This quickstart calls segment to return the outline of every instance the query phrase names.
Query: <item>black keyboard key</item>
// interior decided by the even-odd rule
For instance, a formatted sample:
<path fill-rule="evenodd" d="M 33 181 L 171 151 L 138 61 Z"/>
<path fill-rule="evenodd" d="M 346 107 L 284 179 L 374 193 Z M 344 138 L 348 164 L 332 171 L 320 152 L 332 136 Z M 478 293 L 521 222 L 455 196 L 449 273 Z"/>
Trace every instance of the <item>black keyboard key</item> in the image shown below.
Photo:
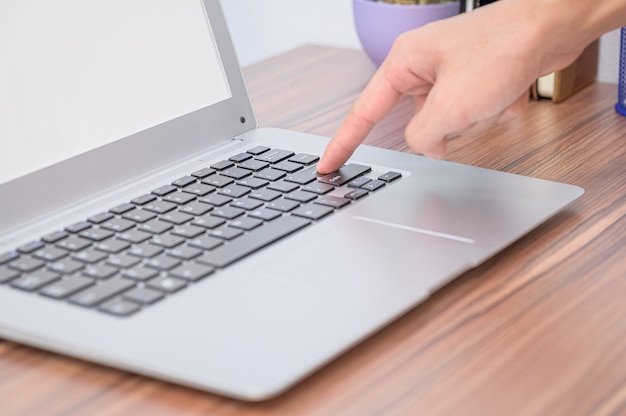
<path fill-rule="evenodd" d="M 333 212 L 333 208 L 321 205 L 312 204 L 308 204 L 300 207 L 293 211 L 292 210 L 292 215 L 293 215 L 313 220 L 318 220 Z"/>
<path fill-rule="evenodd" d="M 327 193 L 335 189 L 335 187 L 331 185 L 319 182 L 313 182 L 306 185 L 301 188 L 303 191 L 312 192 L 316 194 L 322 195 Z"/>
<path fill-rule="evenodd" d="M 166 221 L 177 225 L 181 225 L 192 220 L 195 216 L 180 212 L 172 212 L 165 214 L 160 217 L 163 221 Z"/>
<path fill-rule="evenodd" d="M 249 212 L 248 216 L 264 220 L 265 221 L 270 221 L 275 219 L 281 216 L 281 213 L 275 210 L 273 210 L 265 208 L 262 208 Z"/>
<path fill-rule="evenodd" d="M 227 227 L 216 229 L 209 232 L 210 236 L 227 240 L 231 240 L 240 236 L 243 234 L 243 231 L 235 228 Z"/>
<path fill-rule="evenodd" d="M 72 303 L 87 307 L 93 306 L 101 302 L 135 286 L 134 282 L 130 280 L 122 278 L 113 278 L 87 288 L 73 295 L 70 299 Z"/>
<path fill-rule="evenodd" d="M 275 169 L 287 172 L 288 173 L 293 173 L 301 169 L 302 169 L 302 165 L 292 162 L 287 161 L 283 161 L 273 165 L 272 168 Z"/>
<path fill-rule="evenodd" d="M 247 153 L 240 153 L 229 158 L 228 160 L 229 160 L 236 163 L 240 163 L 247 160 L 252 158 L 253 157 L 251 154 Z"/>
<path fill-rule="evenodd" d="M 366 184 L 361 187 L 361 189 L 364 189 L 370 191 L 374 191 L 384 186 L 385 186 L 385 182 L 381 180 L 372 180 Z"/>
<path fill-rule="evenodd" d="M 43 243 L 39 241 L 34 241 L 29 243 L 28 243 L 21 246 L 17 248 L 17 252 L 24 254 L 28 254 L 33 252 L 43 247 L 44 247 L 44 243 Z"/>
<path fill-rule="evenodd" d="M 31 291 L 35 290 L 39 288 L 60 278 L 60 274 L 44 269 L 28 274 L 22 276 L 10 282 L 11 286 L 22 290 Z"/>
<path fill-rule="evenodd" d="M 113 299 L 103 303 L 98 309 L 101 311 L 112 314 L 118 316 L 129 316 L 134 313 L 140 310 L 140 306 L 136 303 L 131 302 L 121 299 Z"/>
<path fill-rule="evenodd" d="M 111 209 L 110 212 L 120 215 L 131 210 L 135 208 L 135 206 L 129 203 L 125 203 L 120 205 L 119 205 Z"/>
<path fill-rule="evenodd" d="M 336 186 L 340 186 L 350 181 L 359 176 L 371 171 L 371 167 L 357 164 L 347 164 L 342 167 L 337 171 L 322 176 L 317 179 L 321 182 Z"/>
<path fill-rule="evenodd" d="M 46 261 L 56 261 L 68 255 L 68 251 L 52 246 L 47 246 L 40 250 L 39 250 L 33 254 L 33 257 Z"/>
<path fill-rule="evenodd" d="M 9 263 L 9 267 L 22 272 L 31 272 L 40 268 L 44 266 L 44 262 L 40 260 L 27 256 L 21 256 Z"/>
<path fill-rule="evenodd" d="M 234 179 L 224 176 L 216 174 L 214 174 L 202 180 L 202 183 L 210 185 L 219 188 L 230 185 L 230 184 L 234 183 Z"/>
<path fill-rule="evenodd" d="M 89 218 L 88 221 L 94 224 L 99 224 L 110 219 L 114 217 L 114 216 L 115 215 L 110 212 L 105 212 L 98 214 Z"/>
<path fill-rule="evenodd" d="M 153 220 L 146 222 L 148 223 L 142 224 L 139 228 L 139 230 L 147 232 L 153 234 L 161 234 L 173 228 L 172 224 L 168 222 L 162 221 L 158 219 Z"/>
<path fill-rule="evenodd" d="M 211 169 L 212 168 L 219 171 L 232 167 L 235 165 L 234 162 L 228 160 L 224 160 L 211 165 Z"/>
<path fill-rule="evenodd" d="M 230 222 L 229 227 L 232 227 L 247 231 L 249 231 L 263 224 L 263 221 L 259 219 L 248 217 L 243 217 Z"/>
<path fill-rule="evenodd" d="M 183 260 L 191 260 L 196 257 L 202 254 L 202 250 L 188 246 L 179 246 L 169 251 L 167 255 Z"/>
<path fill-rule="evenodd" d="M 255 177 L 271 181 L 275 181 L 280 179 L 284 177 L 286 173 L 282 171 L 270 168 L 267 168 L 263 170 L 254 174 Z"/>
<path fill-rule="evenodd" d="M 136 266 L 138 267 L 131 268 L 123 271 L 122 274 L 125 277 L 140 281 L 145 281 L 155 277 L 159 274 L 157 270 L 148 268 L 143 266 Z"/>
<path fill-rule="evenodd" d="M 173 293 L 182 289 L 188 285 L 184 280 L 178 278 L 166 276 L 160 276 L 150 280 L 146 283 L 148 287 L 162 292 Z"/>
<path fill-rule="evenodd" d="M 295 154 L 291 151 L 280 149 L 272 149 L 257 156 L 256 159 L 262 161 L 269 162 L 267 163 L 273 164 L 277 163 L 289 158 Z"/>
<path fill-rule="evenodd" d="M 282 195 L 281 194 L 280 192 L 267 189 L 261 189 L 257 190 L 254 190 L 250 192 L 248 196 L 251 198 L 257 199 L 263 201 L 268 202 L 278 198 Z"/>
<path fill-rule="evenodd" d="M 116 232 L 123 232 L 128 230 L 134 227 L 135 223 L 131 221 L 119 218 L 115 218 L 101 224 L 101 228 Z"/>
<path fill-rule="evenodd" d="M 310 222 L 304 219 L 291 216 L 285 216 L 268 223 L 240 237 L 209 252 L 198 258 L 198 262 L 217 267 L 224 267 L 271 243 L 284 237 L 310 224 Z"/>
<path fill-rule="evenodd" d="M 72 258 L 81 262 L 86 263 L 93 264 L 101 261 L 109 255 L 106 253 L 92 249 L 82 251 L 72 254 Z"/>
<path fill-rule="evenodd" d="M 174 235 L 186 238 L 193 238 L 205 232 L 203 228 L 196 226 L 188 224 L 189 225 L 177 226 L 172 230 L 171 234 Z"/>
<path fill-rule="evenodd" d="M 176 208 L 177 204 L 173 202 L 169 202 L 161 200 L 155 200 L 144 205 L 142 208 L 149 211 L 159 214 L 166 213 Z"/>
<path fill-rule="evenodd" d="M 147 288 L 136 288 L 123 293 L 123 298 L 129 301 L 144 305 L 152 304 L 164 298 L 162 292 Z"/>
<path fill-rule="evenodd" d="M 3 264 L 7 263 L 16 259 L 20 257 L 19 253 L 12 251 L 13 252 L 8 252 L 1 255 L 0 256 L 0 265 Z"/>
<path fill-rule="evenodd" d="M 224 170 L 220 172 L 221 175 L 232 178 L 237 180 L 242 179 L 252 174 L 253 173 L 249 170 L 236 167 L 232 167 Z"/>
<path fill-rule="evenodd" d="M 266 187 L 269 189 L 285 193 L 287 192 L 291 192 L 298 188 L 300 186 L 297 184 L 284 181 L 280 181 L 278 182 L 271 183 Z"/>
<path fill-rule="evenodd" d="M 43 237 L 42 236 L 42 241 L 46 242 L 47 243 L 55 243 L 69 236 L 68 232 L 62 231 L 57 231 L 52 233 L 51 233 Z"/>
<path fill-rule="evenodd" d="M 79 236 L 94 241 L 102 241 L 111 237 L 115 234 L 111 231 L 100 228 L 93 228 L 81 232 Z"/>
<path fill-rule="evenodd" d="M 247 153 L 251 154 L 256 156 L 261 154 L 269 150 L 270 150 L 270 148 L 265 146 L 257 146 L 253 148 L 248 150 L 247 149 Z"/>
<path fill-rule="evenodd" d="M 95 244 L 94 247 L 96 249 L 108 253 L 118 253 L 130 247 L 130 243 L 120 240 L 114 239 L 110 239 Z"/>
<path fill-rule="evenodd" d="M 163 248 L 156 245 L 151 244 L 147 243 L 143 243 L 134 246 L 128 250 L 127 254 L 143 258 L 150 258 L 162 253 L 164 250 Z"/>
<path fill-rule="evenodd" d="M 215 190 L 216 188 L 213 186 L 205 184 L 199 183 L 196 183 L 189 185 L 182 189 L 182 191 L 188 193 L 193 194 L 197 196 L 204 196 L 209 194 Z"/>
<path fill-rule="evenodd" d="M 164 254 L 147 260 L 144 264 L 148 267 L 164 271 L 169 270 L 179 265 L 182 262 L 178 259 Z"/>
<path fill-rule="evenodd" d="M 92 244 L 89 240 L 78 237 L 72 236 L 68 238 L 63 240 L 62 240 L 55 245 L 58 247 L 66 250 L 73 251 L 77 251 L 82 250 L 88 247 Z"/>
<path fill-rule="evenodd" d="M 400 178 L 402 176 L 401 174 L 397 172 L 389 171 L 384 174 L 379 176 L 378 179 L 388 183 Z"/>
<path fill-rule="evenodd" d="M 45 296 L 57 299 L 61 299 L 66 297 L 96 283 L 91 279 L 80 276 L 70 276 L 60 280 L 58 280 L 42 288 L 39 292 L 40 293 Z"/>
<path fill-rule="evenodd" d="M 136 265 L 141 261 L 139 258 L 131 256 L 124 254 L 117 255 L 111 255 L 106 261 L 107 264 L 118 268 L 128 268 L 132 267 Z"/>
<path fill-rule="evenodd" d="M 232 198 L 225 195 L 213 194 L 208 196 L 207 196 L 198 200 L 200 202 L 208 204 L 215 206 L 221 206 L 226 204 L 232 201 Z"/>
<path fill-rule="evenodd" d="M 5 283 L 10 281 L 20 276 L 20 273 L 16 270 L 11 269 L 3 267 L 0 267 L 0 283 Z"/>
<path fill-rule="evenodd" d="M 166 234 L 156 236 L 152 239 L 150 243 L 158 246 L 170 249 L 179 245 L 184 242 L 184 238 Z"/>
<path fill-rule="evenodd" d="M 367 177 L 363 176 L 355 179 L 349 182 L 347 186 L 353 188 L 360 188 L 364 185 L 373 180 Z"/>
<path fill-rule="evenodd" d="M 250 188 L 243 186 L 233 184 L 218 190 L 218 194 L 225 195 L 229 197 L 235 198 L 239 198 L 249 193 L 250 192 Z"/>
<path fill-rule="evenodd" d="M 245 169 L 249 171 L 257 172 L 262 170 L 266 168 L 270 165 L 268 162 L 252 159 L 246 161 L 239 164 L 239 167 Z"/>
<path fill-rule="evenodd" d="M 249 198 L 241 198 L 243 199 L 239 199 L 232 202 L 231 205 L 233 207 L 239 208 L 247 210 L 253 210 L 258 208 L 263 205 L 263 201 L 256 200 Z"/>
<path fill-rule="evenodd" d="M 159 196 L 164 196 L 169 194 L 177 190 L 177 187 L 173 185 L 166 185 L 152 191 L 152 194 Z"/>
<path fill-rule="evenodd" d="M 185 192 L 178 191 L 167 195 L 167 196 L 163 197 L 163 201 L 167 201 L 175 203 L 181 205 L 188 203 L 194 200 L 195 200 L 196 196 L 193 194 Z"/>
<path fill-rule="evenodd" d="M 221 239 L 205 235 L 196 238 L 189 241 L 189 246 L 195 247 L 206 250 L 211 250 L 223 244 L 225 242 Z"/>
<path fill-rule="evenodd" d="M 323 205 L 335 208 L 340 208 L 350 204 L 350 199 L 334 196 L 329 196 L 323 195 L 314 201 L 315 204 Z"/>
<path fill-rule="evenodd" d="M 308 168 L 286 176 L 285 181 L 291 182 L 303 185 L 307 184 L 315 180 L 317 176 L 316 166 L 312 166 Z"/>
<path fill-rule="evenodd" d="M 191 224 L 194 225 L 206 228 L 211 229 L 215 228 L 225 223 L 225 220 L 221 218 L 209 215 L 205 215 L 195 219 Z"/>
<path fill-rule="evenodd" d="M 196 178 L 192 176 L 184 176 L 172 182 L 172 185 L 183 188 L 191 184 L 196 182 Z"/>
<path fill-rule="evenodd" d="M 149 202 L 156 200 L 156 196 L 155 196 L 151 194 L 146 194 L 144 195 L 136 198 L 131 201 L 132 204 L 139 205 L 143 205 Z"/>
<path fill-rule="evenodd" d="M 123 214 L 123 218 L 139 223 L 143 223 L 148 221 L 156 217 L 156 214 L 142 209 L 136 209 Z"/>
<path fill-rule="evenodd" d="M 84 264 L 80 262 L 67 258 L 68 259 L 63 259 L 53 263 L 48 264 L 48 268 L 57 272 L 67 274 L 71 274 L 76 272 L 84 267 Z"/>
<path fill-rule="evenodd" d="M 197 201 L 194 201 L 180 208 L 179 212 L 198 216 L 203 215 L 213 209 L 211 205 Z"/>
<path fill-rule="evenodd" d="M 102 265 L 92 265 L 86 267 L 82 272 L 82 274 L 90 278 L 102 280 L 111 277 L 119 271 L 112 266 Z"/>
<path fill-rule="evenodd" d="M 213 267 L 197 264 L 188 264 L 177 267 L 170 272 L 171 275 L 178 278 L 190 281 L 196 281 L 201 279 L 213 273 L 214 269 Z"/>
<path fill-rule="evenodd" d="M 228 207 L 216 207 L 211 213 L 211 215 L 222 218 L 227 219 L 233 219 L 244 214 L 245 211 L 243 209 L 232 207 L 226 206 Z"/>
<path fill-rule="evenodd" d="M 254 189 L 257 189 L 267 185 L 269 182 L 266 180 L 254 177 L 247 177 L 237 182 L 237 184 L 243 186 Z"/>
<path fill-rule="evenodd" d="M 298 153 L 290 158 L 289 161 L 305 165 L 309 165 L 318 161 L 319 157 L 315 155 L 313 155 L 302 153 Z"/>
<path fill-rule="evenodd" d="M 289 193 L 284 196 L 287 199 L 297 201 L 303 203 L 309 202 L 317 198 L 319 196 L 315 194 L 310 192 L 306 192 L 301 190 L 296 190 L 296 191 Z"/>
<path fill-rule="evenodd" d="M 369 194 L 368 193 L 367 191 L 362 189 L 356 189 L 344 195 L 344 197 L 353 200 L 357 200 Z"/>
<path fill-rule="evenodd" d="M 72 233 L 78 233 L 91 227 L 91 224 L 83 221 L 72 225 L 67 227 L 66 228 L 65 230 Z"/>
<path fill-rule="evenodd" d="M 283 199 L 285 198 L 281 198 L 267 204 L 265 208 L 276 210 L 283 212 L 288 212 L 296 208 L 300 205 L 298 201 Z"/>
<path fill-rule="evenodd" d="M 137 244 L 145 241 L 151 239 L 151 234 L 142 231 L 136 230 L 132 230 L 119 234 L 118 237 L 120 239 L 128 242 Z"/>
<path fill-rule="evenodd" d="M 216 173 L 215 169 L 208 168 L 204 168 L 202 169 L 192 173 L 191 176 L 201 179 L 205 178 Z"/>

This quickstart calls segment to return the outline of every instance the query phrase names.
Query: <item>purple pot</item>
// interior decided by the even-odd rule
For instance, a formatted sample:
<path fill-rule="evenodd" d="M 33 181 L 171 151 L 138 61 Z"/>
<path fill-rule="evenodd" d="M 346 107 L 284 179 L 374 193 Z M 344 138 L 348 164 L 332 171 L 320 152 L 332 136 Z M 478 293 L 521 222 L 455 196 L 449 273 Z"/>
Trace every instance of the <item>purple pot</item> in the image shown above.
<path fill-rule="evenodd" d="M 449 3 L 421 5 L 408 5 L 383 3 L 372 0 L 353 0 L 353 8 L 355 24 L 358 36 L 365 52 L 378 67 L 383 62 L 394 41 L 401 33 L 421 26 L 433 21 L 453 16 L 460 12 L 460 5 L 458 1 Z"/>

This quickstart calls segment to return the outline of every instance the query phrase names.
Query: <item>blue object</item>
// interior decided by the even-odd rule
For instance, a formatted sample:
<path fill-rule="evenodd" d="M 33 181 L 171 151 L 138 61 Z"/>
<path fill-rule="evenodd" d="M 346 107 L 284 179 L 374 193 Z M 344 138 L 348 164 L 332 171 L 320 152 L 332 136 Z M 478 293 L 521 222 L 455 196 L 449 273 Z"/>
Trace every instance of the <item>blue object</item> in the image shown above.
<path fill-rule="evenodd" d="M 622 115 L 626 117 L 626 26 L 621 29 L 620 63 L 619 73 L 618 90 L 618 101 L 615 106 L 616 111 Z"/>

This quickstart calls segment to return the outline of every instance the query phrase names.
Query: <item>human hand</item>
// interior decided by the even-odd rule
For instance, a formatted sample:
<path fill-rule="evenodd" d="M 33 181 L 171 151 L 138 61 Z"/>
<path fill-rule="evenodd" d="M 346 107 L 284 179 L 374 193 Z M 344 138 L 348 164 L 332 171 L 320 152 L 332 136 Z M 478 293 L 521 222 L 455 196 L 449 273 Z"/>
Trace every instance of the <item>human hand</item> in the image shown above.
<path fill-rule="evenodd" d="M 524 7 L 524 1 L 507 0 L 483 7 L 475 11 L 430 24 L 404 34 L 398 38 L 388 56 L 356 101 L 340 128 L 329 144 L 317 167 L 320 174 L 336 170 L 346 161 L 375 125 L 406 95 L 414 98 L 415 114 L 406 127 L 405 138 L 410 148 L 433 159 L 444 158 L 447 139 L 460 136 L 477 136 L 494 124 L 508 121 L 524 111 L 528 103 L 528 89 L 537 77 L 563 67 L 575 59 L 584 45 L 564 48 L 555 54 L 548 46 L 546 53 L 540 53 L 545 37 L 533 14 Z"/>

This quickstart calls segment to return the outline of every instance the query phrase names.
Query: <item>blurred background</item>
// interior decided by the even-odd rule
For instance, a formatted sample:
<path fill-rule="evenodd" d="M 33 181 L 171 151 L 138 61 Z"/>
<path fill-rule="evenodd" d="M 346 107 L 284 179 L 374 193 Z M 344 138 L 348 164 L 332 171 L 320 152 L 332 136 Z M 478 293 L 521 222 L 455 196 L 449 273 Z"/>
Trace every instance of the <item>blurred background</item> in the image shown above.
<path fill-rule="evenodd" d="M 352 7 L 352 0 L 326 0 L 304 1 L 276 0 L 222 0 L 222 6 L 228 22 L 238 55 L 242 66 L 251 64 L 301 45 L 309 43 L 357 49 L 361 49 L 353 22 Z M 619 30 L 606 34 L 601 40 L 598 81 L 617 83 L 619 63 Z"/>

